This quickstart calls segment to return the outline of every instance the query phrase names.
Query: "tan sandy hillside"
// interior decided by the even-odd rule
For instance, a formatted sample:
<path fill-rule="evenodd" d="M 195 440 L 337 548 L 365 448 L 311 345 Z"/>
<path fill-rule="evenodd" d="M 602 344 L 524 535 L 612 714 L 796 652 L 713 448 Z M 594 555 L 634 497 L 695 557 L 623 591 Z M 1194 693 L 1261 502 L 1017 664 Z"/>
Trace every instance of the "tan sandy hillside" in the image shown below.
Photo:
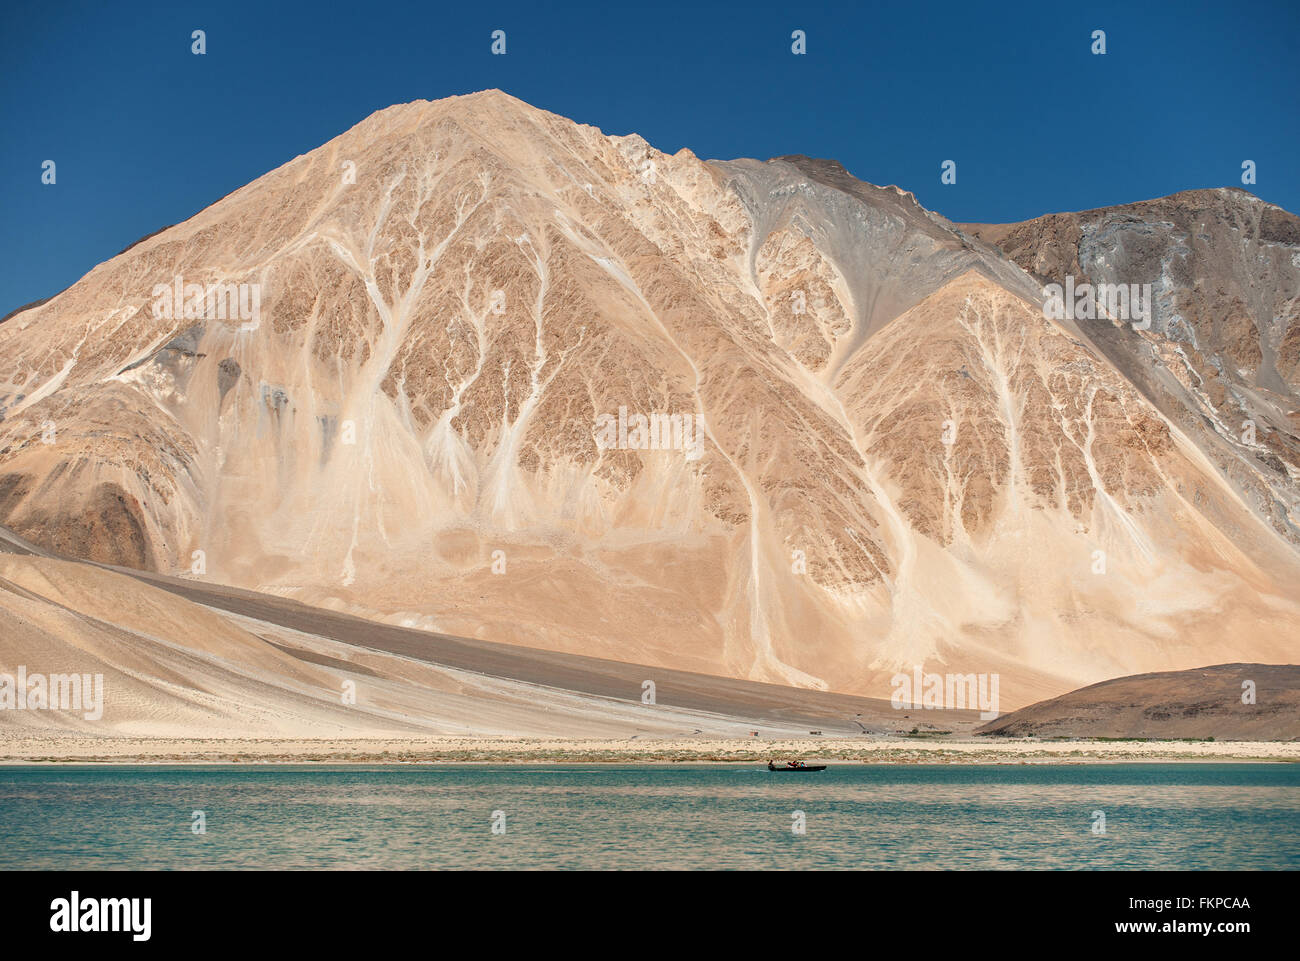
<path fill-rule="evenodd" d="M 659 153 L 634 134 L 617 138 L 492 92 L 392 107 L 98 267 L 67 291 L 0 324 L 0 524 L 64 554 L 165 572 L 188 571 L 201 550 L 205 578 L 429 630 L 727 676 L 888 697 L 892 673 L 923 661 L 928 670 L 999 672 L 1004 710 L 1120 674 L 1235 660 L 1288 661 L 1300 621 L 1300 557 L 1274 506 L 1251 499 L 1249 490 L 1295 491 L 1295 479 L 1230 471 L 1179 397 L 1156 395 L 1084 324 L 1043 318 L 1039 277 L 894 189 L 860 183 L 834 164 L 800 157 L 716 162 Z M 154 317 L 154 288 L 180 275 L 188 283 L 260 284 L 260 326 L 243 330 L 239 319 Z M 603 449 L 597 442 L 599 417 L 620 412 L 698 417 L 698 450 Z"/>
<path fill-rule="evenodd" d="M 788 736 L 822 728 L 829 736 L 893 730 L 905 722 L 884 702 L 675 674 L 639 666 L 504 658 L 491 650 L 478 651 L 471 668 L 451 666 L 446 644 L 412 652 L 402 641 L 421 632 L 390 629 L 380 638 L 369 623 L 305 609 L 306 618 L 277 598 L 257 609 L 243 605 L 211 606 L 120 573 L 80 563 L 6 553 L 0 539 L 0 686 L 12 694 L 21 676 L 79 675 L 76 700 L 15 708 L 0 695 L 0 755 L 15 743 L 36 738 L 56 755 L 71 743 L 89 745 L 82 755 L 117 750 L 100 739 L 292 738 L 305 739 L 444 736 L 665 738 L 705 734 L 713 737 Z M 977 724 L 975 712 L 933 712 L 934 726 L 968 732 Z M 641 704 L 642 680 L 648 674 L 661 684 L 656 704 Z"/>

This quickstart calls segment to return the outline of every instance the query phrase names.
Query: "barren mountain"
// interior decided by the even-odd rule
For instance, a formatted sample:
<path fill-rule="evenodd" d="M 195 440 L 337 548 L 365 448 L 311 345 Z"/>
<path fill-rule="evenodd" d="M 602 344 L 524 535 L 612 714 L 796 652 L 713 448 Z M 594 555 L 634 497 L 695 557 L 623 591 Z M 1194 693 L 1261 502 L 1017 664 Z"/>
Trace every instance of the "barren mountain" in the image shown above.
<path fill-rule="evenodd" d="M 1044 283 L 1062 283 L 1066 275 L 1091 284 L 1152 284 L 1153 308 L 1149 331 L 1123 323 L 1097 322 L 1089 333 L 1094 344 L 1176 425 L 1199 443 L 1242 498 L 1293 544 L 1300 544 L 1300 283 L 1300 218 L 1239 189 L 1192 190 L 1156 200 L 1076 213 L 1050 215 L 1020 224 L 964 226 L 970 233 L 997 246 Z"/>
<path fill-rule="evenodd" d="M 1295 508 L 1296 245 L 1291 217 L 1243 194 L 1223 200 L 1259 229 L 1210 231 L 1215 269 L 1231 270 L 1250 318 L 1208 322 L 1204 356 L 1168 337 L 1044 315 L 1041 268 L 994 228 L 961 230 L 898 189 L 861 183 L 835 163 L 799 157 L 710 163 L 574 123 L 495 91 L 392 107 L 101 265 L 68 290 L 0 325 L 0 523 L 58 553 L 262 591 L 407 627 L 731 677 L 886 697 L 897 670 L 999 672 L 1004 709 L 1117 675 L 1228 660 L 1289 661 L 1300 616 Z M 1177 292 L 1201 276 L 1176 250 L 1190 202 L 1179 195 L 1146 212 L 1151 257 L 1177 259 L 1160 294 L 1198 330 Z M 1206 417 L 1234 418 L 1223 397 L 1255 403 L 1260 450 L 1237 450 Z M 1255 373 L 1221 376 L 1222 395 L 1192 378 L 1214 356 L 1244 359 L 1256 351 Z M 1080 263 L 1109 265 L 1130 236 L 1100 233 Z M 217 286 L 229 285 L 258 316 L 240 316 Z"/>

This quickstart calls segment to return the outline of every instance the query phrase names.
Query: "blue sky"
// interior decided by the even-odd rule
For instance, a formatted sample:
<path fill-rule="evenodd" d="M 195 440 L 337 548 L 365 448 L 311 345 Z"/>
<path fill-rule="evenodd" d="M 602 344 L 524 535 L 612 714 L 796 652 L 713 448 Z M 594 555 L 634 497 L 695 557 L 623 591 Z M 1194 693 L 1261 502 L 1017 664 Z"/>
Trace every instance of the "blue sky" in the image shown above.
<path fill-rule="evenodd" d="M 1300 213 L 1300 2 L 1037 3 L 915 2 L 821 4 L 748 2 L 501 3 L 376 2 L 70 3 L 7 0 L 0 40 L 0 213 L 0 316 L 15 306 L 55 293 L 142 236 L 187 218 L 220 197 L 391 104 L 497 87 L 538 106 L 616 134 L 635 132 L 668 153 L 686 146 L 707 159 L 799 153 L 837 159 L 861 179 L 913 190 L 922 204 L 958 221 L 998 222 L 1144 199 L 1194 187 L 1241 186 L 1241 161 L 1256 161 L 1258 196 Z M 941 163 L 957 160 L 957 184 L 940 184 Z M 490 34 L 506 30 L 507 55 L 492 56 Z M 206 55 L 191 54 L 191 31 L 206 30 Z M 806 31 L 807 54 L 791 54 L 791 31 Z M 1106 30 L 1106 55 L 1090 53 L 1094 28 Z M 41 184 L 42 161 L 56 161 L 56 184 Z"/>

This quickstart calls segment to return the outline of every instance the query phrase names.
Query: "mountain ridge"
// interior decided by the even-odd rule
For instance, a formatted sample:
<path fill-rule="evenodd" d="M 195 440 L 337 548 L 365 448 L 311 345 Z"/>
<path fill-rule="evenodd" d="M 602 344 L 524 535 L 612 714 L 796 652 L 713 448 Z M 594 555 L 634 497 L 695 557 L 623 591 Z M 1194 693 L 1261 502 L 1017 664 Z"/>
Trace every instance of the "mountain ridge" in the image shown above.
<path fill-rule="evenodd" d="M 1300 567 L 1282 521 L 1288 488 L 1195 432 L 1191 401 L 1155 391 L 1096 323 L 1045 317 L 1041 277 L 1000 247 L 921 207 L 903 190 L 870 186 L 822 160 L 700 161 L 689 149 L 662 155 L 636 135 L 613 137 L 493 91 L 386 108 L 93 270 L 66 292 L 0 326 L 0 523 L 71 556 L 168 572 L 186 569 L 200 550 L 207 578 L 408 626 L 771 682 L 882 696 L 894 671 L 912 662 L 1002 673 L 1009 703 L 1024 703 L 1128 670 L 1205 663 L 1206 652 L 1281 661 L 1300 610 L 1287 593 Z M 226 318 L 153 318 L 149 291 L 179 275 L 187 282 L 257 285 L 265 317 L 250 331 Z M 593 423 L 622 412 L 692 419 L 701 452 L 598 447 Z M 1256 508 L 1249 495 L 1268 490 L 1275 506 Z"/>

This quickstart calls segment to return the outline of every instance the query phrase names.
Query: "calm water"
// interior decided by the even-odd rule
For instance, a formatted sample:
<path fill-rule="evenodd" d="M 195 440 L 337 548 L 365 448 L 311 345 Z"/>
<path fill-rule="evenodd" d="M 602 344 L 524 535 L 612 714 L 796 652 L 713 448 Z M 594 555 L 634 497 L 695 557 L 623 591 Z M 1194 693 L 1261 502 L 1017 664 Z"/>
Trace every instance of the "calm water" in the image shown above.
<path fill-rule="evenodd" d="M 196 767 L 0 767 L 0 868 L 240 868 L 1133 868 L 1300 869 L 1300 765 L 1135 764 L 1075 766 L 838 766 L 820 774 L 774 775 L 757 766 L 610 766 Z M 193 810 L 205 811 L 207 834 L 195 835 L 190 827 Z M 492 834 L 493 811 L 504 811 L 506 834 Z M 806 834 L 792 834 L 794 811 L 805 813 Z M 1105 835 L 1092 833 L 1096 809 L 1105 812 Z"/>

